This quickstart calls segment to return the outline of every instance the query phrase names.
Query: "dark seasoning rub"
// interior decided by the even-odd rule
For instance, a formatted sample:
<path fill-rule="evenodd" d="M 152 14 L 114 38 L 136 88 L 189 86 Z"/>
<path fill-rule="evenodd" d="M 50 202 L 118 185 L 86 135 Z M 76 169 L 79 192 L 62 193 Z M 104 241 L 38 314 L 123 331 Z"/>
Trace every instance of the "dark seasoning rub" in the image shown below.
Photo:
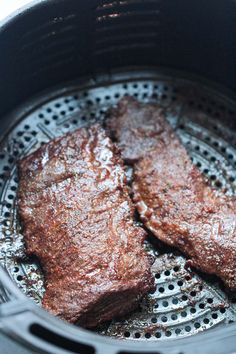
<path fill-rule="evenodd" d="M 177 248 L 190 257 L 188 264 L 197 268 L 206 273 L 213 274 L 221 278 L 228 288 L 236 290 L 236 200 L 210 188 L 202 175 L 192 163 L 185 149 L 182 145 L 169 124 L 165 119 L 163 111 L 156 105 L 139 103 L 131 97 L 125 97 L 118 104 L 117 108 L 110 110 L 107 126 L 120 147 L 123 159 L 128 163 L 134 165 L 133 198 L 142 220 L 147 228 L 160 240 Z"/>
<path fill-rule="evenodd" d="M 46 292 L 43 299 L 43 306 L 53 314 L 65 320 L 87 327 L 93 327 L 102 322 L 124 314 L 135 308 L 143 295 L 153 288 L 153 278 L 150 271 L 150 259 L 142 247 L 146 232 L 133 224 L 134 209 L 129 197 L 123 165 L 115 147 L 99 126 L 95 125 L 88 129 L 82 129 L 53 140 L 22 160 L 19 165 L 19 175 L 20 179 L 18 196 L 19 212 L 22 222 L 27 254 L 37 256 L 44 270 L 46 281 Z"/>

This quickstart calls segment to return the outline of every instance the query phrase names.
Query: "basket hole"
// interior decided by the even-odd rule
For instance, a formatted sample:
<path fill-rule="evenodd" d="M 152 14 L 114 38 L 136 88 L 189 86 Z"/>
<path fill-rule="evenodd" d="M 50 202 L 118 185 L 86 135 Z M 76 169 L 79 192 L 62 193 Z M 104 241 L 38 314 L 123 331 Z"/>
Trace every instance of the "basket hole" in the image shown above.
<path fill-rule="evenodd" d="M 166 321 L 167 323 L 167 317 L 166 316 L 162 316 L 161 319 L 161 321 L 165 323 Z"/>
<path fill-rule="evenodd" d="M 177 298 L 173 298 L 172 301 L 173 304 L 178 304 L 178 299 Z"/>
<path fill-rule="evenodd" d="M 145 332 L 145 338 L 149 339 L 150 337 L 151 339 L 151 335 L 148 331 L 146 334 Z"/>
<path fill-rule="evenodd" d="M 183 286 L 183 281 L 179 280 L 177 283 L 179 287 L 180 285 L 180 287 Z"/>
<path fill-rule="evenodd" d="M 164 293 L 165 289 L 162 287 L 160 287 L 159 290 L 160 293 Z"/>
<path fill-rule="evenodd" d="M 138 332 L 137 331 L 134 335 L 136 339 L 137 337 L 137 339 L 141 337 L 140 333 Z"/>
<path fill-rule="evenodd" d="M 222 183 L 221 182 L 217 180 L 215 183 L 215 185 L 217 188 L 221 188 L 222 187 Z"/>
<path fill-rule="evenodd" d="M 158 274 L 155 274 L 155 278 L 158 279 L 160 278 L 160 274 L 156 273 Z"/>
<path fill-rule="evenodd" d="M 205 304 L 204 303 L 200 303 L 199 306 L 200 309 L 204 309 L 205 308 Z"/>
<path fill-rule="evenodd" d="M 171 275 L 170 274 L 170 271 L 168 270 L 167 270 L 163 273 L 167 276 Z"/>
<path fill-rule="evenodd" d="M 56 103 L 55 106 L 56 108 L 60 108 L 61 106 L 61 104 L 60 103 Z"/>
<path fill-rule="evenodd" d="M 131 332 L 127 331 L 125 333 L 124 331 L 124 335 L 126 338 L 130 337 L 130 333 Z"/>
<path fill-rule="evenodd" d="M 185 295 L 183 295 L 182 298 L 183 301 L 187 301 L 188 297 Z"/>
<path fill-rule="evenodd" d="M 207 301 L 210 305 L 211 304 L 213 303 L 213 299 L 212 298 L 208 298 Z"/>
<path fill-rule="evenodd" d="M 222 314 L 226 312 L 225 308 L 221 308 L 220 311 Z"/>
<path fill-rule="evenodd" d="M 203 320 L 204 324 L 208 324 L 209 323 L 209 319 L 207 318 L 206 318 Z"/>
<path fill-rule="evenodd" d="M 153 99 L 157 99 L 158 98 L 158 94 L 157 93 L 153 93 L 152 96 Z"/>
<path fill-rule="evenodd" d="M 199 322 L 195 322 L 197 323 L 194 323 L 194 327 L 197 329 L 201 328 L 200 327 L 200 323 Z"/>
<path fill-rule="evenodd" d="M 163 307 L 168 307 L 169 304 L 168 301 L 163 301 L 162 303 Z"/>
<path fill-rule="evenodd" d="M 47 125 L 51 124 L 50 123 L 50 121 L 48 120 L 44 120 L 44 124 Z"/>
<path fill-rule="evenodd" d="M 161 338 L 162 335 L 161 332 L 157 332 L 156 334 L 155 332 L 155 337 L 157 338 Z"/>
<path fill-rule="evenodd" d="M 221 147 L 221 149 L 222 153 L 226 153 L 226 148 L 225 147 Z"/>
<path fill-rule="evenodd" d="M 172 335 L 171 331 L 166 331 L 166 334 L 165 332 L 166 337 L 170 337 Z"/>
<path fill-rule="evenodd" d="M 196 309 L 195 308 L 191 308 L 190 311 L 192 314 L 196 313 Z"/>
<path fill-rule="evenodd" d="M 152 323 L 157 323 L 157 318 L 156 317 L 152 317 L 151 320 Z"/>
<path fill-rule="evenodd" d="M 180 268 L 179 266 L 176 266 L 172 269 L 176 272 L 178 272 Z"/>
<path fill-rule="evenodd" d="M 174 285 L 170 284 L 169 283 L 168 288 L 169 290 L 173 290 L 174 289 Z"/>
<path fill-rule="evenodd" d="M 190 332 L 191 331 L 191 327 L 189 326 L 185 326 L 185 330 L 186 332 Z"/>
<path fill-rule="evenodd" d="M 171 319 L 175 321 L 176 319 L 177 321 L 177 315 L 176 314 L 172 314 L 171 317 Z"/>
<path fill-rule="evenodd" d="M 196 291 L 191 291 L 190 294 L 193 298 L 194 297 L 196 296 Z"/>
<path fill-rule="evenodd" d="M 217 319 L 218 318 L 218 314 L 217 313 L 213 313 L 212 316 L 213 319 Z"/>
<path fill-rule="evenodd" d="M 181 317 L 186 317 L 187 316 L 187 312 L 186 311 L 182 311 L 181 313 Z"/>
<path fill-rule="evenodd" d="M 23 276 L 22 275 L 18 275 L 17 278 L 18 281 L 22 281 L 23 280 Z"/>
<path fill-rule="evenodd" d="M 181 331 L 178 327 L 175 331 L 176 335 L 178 335 L 182 332 Z"/>

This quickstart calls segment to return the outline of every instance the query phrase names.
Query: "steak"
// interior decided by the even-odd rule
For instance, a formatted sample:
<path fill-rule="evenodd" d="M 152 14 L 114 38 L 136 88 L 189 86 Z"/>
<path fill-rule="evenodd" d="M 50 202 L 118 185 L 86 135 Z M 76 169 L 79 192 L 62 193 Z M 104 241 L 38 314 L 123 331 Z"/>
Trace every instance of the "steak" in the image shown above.
<path fill-rule="evenodd" d="M 164 113 L 162 109 L 157 106 L 146 104 L 141 105 L 138 101 L 131 97 L 127 96 L 120 100 L 117 107 L 109 111 L 109 117 L 107 120 L 106 124 L 109 133 L 114 140 L 118 142 L 122 157 L 127 164 L 132 164 L 139 160 L 144 155 L 155 148 L 159 143 L 159 139 L 165 139 L 165 135 L 171 134 L 172 130 L 169 125 L 166 124 Z"/>
<path fill-rule="evenodd" d="M 19 187 L 18 198 L 19 212 L 22 223 L 27 255 L 37 255 L 45 274 L 46 290 L 43 300 L 43 307 L 61 319 L 87 327 L 93 327 L 102 322 L 127 313 L 136 307 L 139 301 L 148 291 L 153 289 L 154 283 L 150 270 L 150 259 L 143 247 L 143 242 L 146 235 L 143 229 L 134 225 L 133 218 L 134 208 L 130 199 L 123 166 L 116 148 L 97 124 L 88 129 L 82 128 L 74 132 L 53 140 L 39 148 L 39 149 L 19 162 Z"/>
<path fill-rule="evenodd" d="M 187 263 L 206 273 L 213 274 L 221 278 L 227 287 L 236 290 L 236 199 L 225 195 L 212 189 L 199 171 L 192 163 L 185 149 L 164 117 L 163 113 L 157 105 L 139 103 L 131 98 L 125 98 L 119 102 L 118 107 L 113 112 L 109 119 L 108 126 L 112 127 L 113 133 L 120 143 L 123 155 L 126 161 L 134 163 L 134 171 L 132 187 L 136 206 L 142 220 L 147 228 L 160 240 L 171 246 L 175 247 L 191 258 Z M 125 144 L 126 137 L 131 136 L 134 131 L 133 141 L 129 138 Z M 151 144 L 146 143 L 149 135 L 151 139 Z M 151 135 L 150 126 L 154 129 Z M 134 136 L 138 135 L 137 141 Z M 147 125 L 147 132 L 144 130 Z"/>

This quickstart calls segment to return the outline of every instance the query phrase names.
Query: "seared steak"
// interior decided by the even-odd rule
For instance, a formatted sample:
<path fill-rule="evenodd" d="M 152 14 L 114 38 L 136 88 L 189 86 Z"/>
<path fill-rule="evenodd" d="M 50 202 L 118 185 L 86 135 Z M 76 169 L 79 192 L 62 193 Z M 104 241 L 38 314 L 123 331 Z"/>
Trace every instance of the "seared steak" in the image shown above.
<path fill-rule="evenodd" d="M 204 272 L 219 276 L 229 288 L 236 289 L 236 200 L 226 196 L 210 188 L 201 173 L 192 163 L 184 148 L 168 123 L 164 118 L 157 106 L 149 104 L 141 104 L 131 98 L 125 98 L 119 103 L 114 115 L 109 118 L 109 126 L 113 128 L 113 132 L 120 143 L 124 158 L 128 161 L 134 161 L 134 154 L 138 152 L 135 156 L 133 190 L 135 204 L 145 225 L 157 238 L 170 245 L 176 247 L 191 258 L 190 264 Z M 125 137 L 131 135 L 134 131 L 134 139 L 129 139 L 125 144 Z M 148 134 L 152 140 L 151 146 L 146 143 Z M 154 130 L 151 136 L 150 130 L 150 123 Z M 140 132 L 136 141 L 135 137 L 136 132 Z M 154 117 L 157 121 L 153 123 Z M 147 125 L 147 132 L 144 130 Z M 141 150 L 136 144 L 142 147 Z"/>
<path fill-rule="evenodd" d="M 45 272 L 46 290 L 43 300 L 43 307 L 62 319 L 88 327 L 93 327 L 102 322 L 124 314 L 135 308 L 143 295 L 153 288 L 153 279 L 150 272 L 150 261 L 143 247 L 145 232 L 133 223 L 133 206 L 129 197 L 123 165 L 114 145 L 99 126 L 95 125 L 88 129 L 83 128 L 49 142 L 27 157 L 20 161 L 19 168 L 20 183 L 18 197 L 19 212 L 22 223 L 27 252 L 30 255 L 36 255 L 40 261 Z"/>
<path fill-rule="evenodd" d="M 109 133 L 118 143 L 121 150 L 122 158 L 128 163 L 132 164 L 157 146 L 159 142 L 160 138 L 164 138 L 166 134 L 170 134 L 172 130 L 166 123 L 163 110 L 156 106 L 145 104 L 141 105 L 138 101 L 131 97 L 124 97 L 118 104 L 117 108 L 111 109 L 109 113 L 109 118 L 106 123 Z"/>

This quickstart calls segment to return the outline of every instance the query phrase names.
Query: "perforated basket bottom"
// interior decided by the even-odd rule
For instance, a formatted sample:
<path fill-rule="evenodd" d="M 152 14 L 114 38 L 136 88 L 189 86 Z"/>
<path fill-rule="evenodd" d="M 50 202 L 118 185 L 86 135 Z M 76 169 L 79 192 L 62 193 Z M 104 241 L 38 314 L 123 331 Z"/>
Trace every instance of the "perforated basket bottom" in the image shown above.
<path fill-rule="evenodd" d="M 28 259 L 16 259 L 24 255 L 23 239 L 18 221 L 16 208 L 17 174 L 16 164 L 17 160 L 35 150 L 42 144 L 57 136 L 94 122 L 104 120 L 106 110 L 126 94 L 134 96 L 141 101 L 158 103 L 166 109 L 167 118 L 176 130 L 194 162 L 203 173 L 208 176 L 214 187 L 224 189 L 226 193 L 234 194 L 236 185 L 236 135 L 230 127 L 230 123 L 236 118 L 236 104 L 221 93 L 184 79 L 175 78 L 158 73 L 152 74 L 142 72 L 114 77 L 111 84 L 98 86 L 92 85 L 64 89 L 62 95 L 49 99 L 45 98 L 44 103 L 36 106 L 29 113 L 17 117 L 18 123 L 2 141 L 2 147 L 0 155 L 0 193 L 1 197 L 0 212 L 1 217 L 0 250 L 0 261 L 21 289 L 30 297 L 40 304 L 44 289 L 42 272 L 36 260 Z M 108 336 L 138 340 L 165 340 L 169 338 L 188 336 L 235 319 L 235 306 L 226 294 L 222 290 L 216 279 L 207 279 L 185 268 L 185 257 L 171 253 L 152 242 L 147 242 L 146 249 L 157 258 L 153 268 L 157 285 L 156 292 L 144 298 L 138 310 L 119 321 L 114 321 L 99 328 L 97 332 Z"/>

